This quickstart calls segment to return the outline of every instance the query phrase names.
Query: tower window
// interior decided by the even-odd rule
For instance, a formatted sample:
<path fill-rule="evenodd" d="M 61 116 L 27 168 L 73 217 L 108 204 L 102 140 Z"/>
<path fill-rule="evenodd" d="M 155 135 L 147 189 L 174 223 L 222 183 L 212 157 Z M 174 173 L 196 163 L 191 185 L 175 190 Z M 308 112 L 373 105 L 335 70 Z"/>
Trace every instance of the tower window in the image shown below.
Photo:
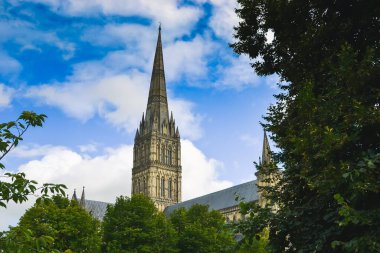
<path fill-rule="evenodd" d="M 160 145 L 157 145 L 157 155 L 156 160 L 159 161 L 160 161 Z"/>
<path fill-rule="evenodd" d="M 168 157 L 168 153 L 169 151 L 166 145 L 165 152 L 165 163 L 168 164 L 169 164 Z"/>
<path fill-rule="evenodd" d="M 172 165 L 172 152 L 171 148 L 167 151 L 169 152 L 168 159 L 169 159 L 168 162 L 169 165 Z"/>
<path fill-rule="evenodd" d="M 159 189 L 160 183 L 159 176 L 157 176 L 156 179 L 156 196 L 159 196 Z"/>
<path fill-rule="evenodd" d="M 165 163 L 165 146 L 162 146 L 161 151 L 161 162 L 164 163 Z"/>
<path fill-rule="evenodd" d="M 161 179 L 161 197 L 165 197 L 165 180 L 163 176 Z"/>
<path fill-rule="evenodd" d="M 172 180 L 170 177 L 168 184 L 168 192 L 169 198 L 172 198 Z"/>

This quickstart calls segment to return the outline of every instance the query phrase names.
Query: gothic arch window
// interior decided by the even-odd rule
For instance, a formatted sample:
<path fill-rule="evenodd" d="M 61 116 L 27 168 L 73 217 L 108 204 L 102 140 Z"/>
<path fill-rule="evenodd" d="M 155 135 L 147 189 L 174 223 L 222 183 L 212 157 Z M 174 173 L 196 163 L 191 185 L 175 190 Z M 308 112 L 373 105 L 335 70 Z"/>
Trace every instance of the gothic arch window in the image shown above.
<path fill-rule="evenodd" d="M 143 185 L 143 192 L 145 195 L 146 191 L 146 180 L 144 176 Z"/>
<path fill-rule="evenodd" d="M 160 146 L 158 143 L 157 145 L 156 160 L 159 161 L 160 161 Z"/>
<path fill-rule="evenodd" d="M 161 150 L 161 162 L 164 163 L 165 163 L 165 147 L 166 146 L 162 145 Z"/>
<path fill-rule="evenodd" d="M 139 178 L 138 181 L 138 188 L 137 192 L 140 192 L 141 190 L 141 183 Z"/>
<path fill-rule="evenodd" d="M 159 189 L 160 183 L 159 177 L 157 174 L 156 181 L 156 196 L 159 196 L 159 191 L 160 193 Z"/>
<path fill-rule="evenodd" d="M 150 147 L 148 143 L 146 146 L 146 161 L 149 161 L 150 149 Z"/>
<path fill-rule="evenodd" d="M 172 180 L 170 177 L 168 184 L 168 192 L 169 198 L 172 198 Z"/>
<path fill-rule="evenodd" d="M 161 197 L 165 197 L 165 180 L 163 176 L 161 179 Z"/>
<path fill-rule="evenodd" d="M 171 165 L 172 165 L 172 149 L 173 148 L 169 147 L 168 154 L 168 164 Z"/>
<path fill-rule="evenodd" d="M 174 186 L 173 184 L 174 192 L 174 196 L 177 197 L 178 190 L 177 187 L 178 187 L 177 184 L 177 180 L 174 179 Z"/>
<path fill-rule="evenodd" d="M 166 144 L 165 151 L 165 163 L 168 164 L 169 164 L 168 159 L 168 147 Z"/>

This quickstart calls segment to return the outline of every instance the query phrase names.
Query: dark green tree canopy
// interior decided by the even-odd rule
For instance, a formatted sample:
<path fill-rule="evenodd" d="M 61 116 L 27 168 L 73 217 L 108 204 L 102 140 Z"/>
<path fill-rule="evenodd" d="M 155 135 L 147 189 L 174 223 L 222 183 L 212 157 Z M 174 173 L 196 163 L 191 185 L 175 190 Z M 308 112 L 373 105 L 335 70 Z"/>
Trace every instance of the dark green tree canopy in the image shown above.
<path fill-rule="evenodd" d="M 264 126 L 269 131 L 281 151 L 275 156 L 277 161 L 284 164 L 284 170 L 279 184 L 274 188 L 272 197 L 280 205 L 280 210 L 267 221 L 270 226 L 270 244 L 275 252 L 282 252 L 286 248 L 298 252 L 380 252 L 380 230 L 376 224 L 380 224 L 380 152 L 380 92 L 378 83 L 380 79 L 380 21 L 379 17 L 380 7 L 378 1 L 350 0 L 327 1 L 239 0 L 240 8 L 236 11 L 241 20 L 235 34 L 237 42 L 232 45 L 236 52 L 249 55 L 253 62 L 252 67 L 261 75 L 278 74 L 284 82 L 280 86 L 284 91 L 276 96 L 277 102 L 269 108 Z M 274 39 L 270 42 L 265 39 L 268 31 L 274 32 Z"/>
<path fill-rule="evenodd" d="M 107 211 L 103 221 L 103 243 L 105 252 L 162 252 L 177 252 L 175 247 L 176 237 L 171 224 L 161 212 L 160 214 L 151 199 L 141 194 L 135 194 L 130 198 L 121 196 L 117 198 L 116 203 L 107 207 Z"/>
<path fill-rule="evenodd" d="M 101 235 L 100 226 L 100 222 L 89 214 L 75 201 L 71 201 L 64 197 L 60 196 L 53 196 L 52 198 L 38 199 L 33 207 L 27 210 L 20 220 L 17 226 L 11 229 L 7 236 L 15 236 L 12 238 L 20 243 L 28 240 L 24 231 L 28 231 L 31 235 L 37 239 L 43 237 L 51 238 L 52 242 L 48 244 L 44 247 L 38 246 L 36 251 L 41 252 L 49 252 L 54 249 L 63 252 L 70 249 L 73 252 L 100 252 Z M 24 252 L 34 252 L 31 248 Z"/>
<path fill-rule="evenodd" d="M 181 208 L 176 210 L 171 214 L 170 219 L 179 236 L 178 245 L 179 250 L 184 253 L 188 252 L 190 253 L 194 252 L 203 253 L 232 252 L 235 245 L 232 232 L 225 224 L 223 216 L 217 211 L 209 211 L 207 206 L 196 204 L 188 210 Z"/>

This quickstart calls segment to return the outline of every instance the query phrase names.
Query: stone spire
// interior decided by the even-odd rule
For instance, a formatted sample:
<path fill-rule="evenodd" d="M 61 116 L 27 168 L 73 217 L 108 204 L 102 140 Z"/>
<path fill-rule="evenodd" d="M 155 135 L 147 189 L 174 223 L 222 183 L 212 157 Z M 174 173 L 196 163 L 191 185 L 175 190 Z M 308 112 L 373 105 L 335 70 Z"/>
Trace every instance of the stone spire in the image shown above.
<path fill-rule="evenodd" d="M 161 37 L 161 25 L 159 28 L 156 48 L 153 65 L 150 87 L 145 120 L 150 129 L 157 127 L 159 131 L 163 124 L 169 124 L 169 118 L 166 87 L 163 57 Z"/>
<path fill-rule="evenodd" d="M 83 188 L 81 198 L 79 204 L 81 207 L 85 208 L 85 188 L 83 185 Z"/>
<path fill-rule="evenodd" d="M 262 164 L 269 164 L 271 161 L 271 152 L 268 139 L 267 136 L 265 129 L 264 131 L 263 147 L 262 152 Z"/>
<path fill-rule="evenodd" d="M 161 38 L 161 25 L 158 30 L 158 35 L 154 59 L 148 99 L 146 113 L 142 116 L 140 124 L 136 132 L 134 143 L 132 177 L 132 194 L 141 193 L 151 198 L 159 210 L 163 211 L 165 207 L 177 203 L 181 201 L 182 181 L 181 154 L 180 136 L 179 131 L 172 113 L 169 115 L 166 87 L 164 69 L 163 52 Z"/>
<path fill-rule="evenodd" d="M 74 192 L 72 196 L 72 200 L 78 201 L 78 199 L 76 193 L 76 189 L 74 189 Z"/>

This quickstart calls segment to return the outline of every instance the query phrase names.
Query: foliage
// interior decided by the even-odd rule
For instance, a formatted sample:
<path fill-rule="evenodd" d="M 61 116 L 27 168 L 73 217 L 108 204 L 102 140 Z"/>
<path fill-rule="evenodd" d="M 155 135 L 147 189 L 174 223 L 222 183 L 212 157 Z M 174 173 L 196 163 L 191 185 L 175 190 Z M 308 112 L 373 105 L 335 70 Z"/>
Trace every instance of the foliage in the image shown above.
<path fill-rule="evenodd" d="M 170 215 L 170 219 L 174 227 L 178 234 L 179 239 L 178 242 L 178 247 L 180 252 L 184 253 L 188 252 L 209 253 L 233 252 L 234 245 L 233 234 L 225 225 L 223 216 L 217 211 L 209 211 L 207 206 L 197 204 L 193 205 L 188 211 L 184 208 L 180 208 L 176 210 Z"/>
<path fill-rule="evenodd" d="M 36 181 L 27 179 L 24 173 L 10 173 L 8 172 L 3 174 L 0 183 L 0 207 L 5 207 L 9 201 L 13 201 L 19 203 L 26 201 L 28 197 L 38 191 L 45 197 L 50 193 L 59 193 L 64 194 L 65 185 L 59 184 L 53 184 L 45 183 L 42 187 L 38 187 Z M 23 140 L 23 136 L 30 127 L 42 126 L 46 117 L 44 114 L 37 114 L 33 112 L 25 111 L 16 119 L 18 120 L 4 123 L 0 123 L 0 161 L 15 147 Z M 0 169 L 5 169 L 4 165 L 0 162 Z"/>
<path fill-rule="evenodd" d="M 277 161 L 285 164 L 281 181 L 271 190 L 278 193 L 271 196 L 278 203 L 279 211 L 264 223 L 270 224 L 270 246 L 274 252 L 282 252 L 286 250 L 300 252 L 380 252 L 380 246 L 380 195 L 380 161 L 379 157 L 380 141 L 380 92 L 378 82 L 380 78 L 380 37 L 378 33 L 380 26 L 378 15 L 380 6 L 377 1 L 371 0 L 306 1 L 302 0 L 287 1 L 273 0 L 238 0 L 240 7 L 236 11 L 241 19 L 235 35 L 238 41 L 231 45 L 237 53 L 248 54 L 253 61 L 253 67 L 259 75 L 278 74 L 283 82 L 280 86 L 283 92 L 277 95 L 277 102 L 269 108 L 265 126 L 273 135 L 273 139 L 281 150 L 276 156 Z M 269 31 L 274 33 L 274 41 L 267 41 L 266 36 Z"/>
<path fill-rule="evenodd" d="M 245 253 L 249 252 L 260 253 L 267 253 L 267 247 L 269 236 L 269 231 L 268 229 L 264 229 L 264 230 L 257 234 L 249 240 L 244 240 L 240 241 L 237 250 L 234 252 L 239 253 Z"/>
<path fill-rule="evenodd" d="M 234 224 L 235 232 L 244 236 L 239 242 L 237 246 L 238 249 L 237 252 L 252 252 L 263 253 L 267 252 L 267 247 L 269 236 L 268 222 L 274 214 L 271 208 L 267 207 L 263 208 L 259 206 L 257 202 L 240 202 L 240 212 L 245 218 L 240 220 Z"/>
<path fill-rule="evenodd" d="M 24 215 L 20 218 L 19 224 L 8 232 L 6 236 L 12 239 L 22 247 L 31 247 L 38 252 L 49 252 L 53 249 L 62 252 L 68 250 L 75 252 L 100 252 L 101 237 L 100 232 L 100 222 L 93 217 L 75 201 L 70 202 L 67 198 L 59 196 L 53 196 L 52 198 L 38 199 L 33 207 L 27 210 Z"/>
<path fill-rule="evenodd" d="M 131 198 L 123 197 L 118 197 L 115 204 L 108 206 L 103 222 L 103 247 L 105 252 L 162 252 L 177 252 L 175 246 L 176 238 L 175 232 L 171 224 L 161 212 L 160 214 L 151 199 L 141 194 L 134 194 Z"/>
<path fill-rule="evenodd" d="M 36 237 L 31 230 L 27 229 L 23 230 L 19 229 L 13 229 L 6 232 L 0 232 L 0 252 L 3 253 L 14 253 L 12 252 L 25 253 L 35 252 L 44 253 L 59 253 L 58 250 L 53 249 L 53 245 L 54 239 L 49 236 L 44 236 Z"/>

